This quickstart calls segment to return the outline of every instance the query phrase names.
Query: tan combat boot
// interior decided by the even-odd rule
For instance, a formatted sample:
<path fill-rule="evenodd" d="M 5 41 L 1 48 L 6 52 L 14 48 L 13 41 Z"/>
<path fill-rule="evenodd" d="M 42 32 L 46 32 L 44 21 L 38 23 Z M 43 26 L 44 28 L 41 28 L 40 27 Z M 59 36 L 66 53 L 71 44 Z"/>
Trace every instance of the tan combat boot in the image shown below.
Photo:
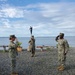
<path fill-rule="evenodd" d="M 65 69 L 63 65 L 61 65 L 61 67 L 57 70 L 62 71 Z"/>
<path fill-rule="evenodd" d="M 18 73 L 13 73 L 10 75 L 18 75 Z"/>
<path fill-rule="evenodd" d="M 61 67 L 62 66 L 58 66 L 57 69 L 59 70 Z"/>
<path fill-rule="evenodd" d="M 33 53 L 31 57 L 34 57 L 34 55 Z"/>

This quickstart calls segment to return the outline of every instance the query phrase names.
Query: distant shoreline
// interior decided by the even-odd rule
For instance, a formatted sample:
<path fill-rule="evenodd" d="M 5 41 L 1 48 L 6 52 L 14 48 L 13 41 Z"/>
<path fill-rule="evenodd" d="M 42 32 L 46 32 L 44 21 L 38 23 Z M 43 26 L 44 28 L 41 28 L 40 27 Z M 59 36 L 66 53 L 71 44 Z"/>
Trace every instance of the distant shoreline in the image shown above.
<path fill-rule="evenodd" d="M 44 46 L 42 45 L 49 46 L 56 46 L 57 42 L 55 40 L 55 36 L 48 37 L 46 36 L 44 37 L 35 37 L 36 43 L 35 41 L 37 47 L 38 46 Z M 22 46 L 23 48 L 27 48 L 29 44 L 28 43 L 29 39 L 30 41 L 30 37 L 17 37 L 18 39 L 18 41 L 22 42 Z M 70 46 L 75 47 L 75 41 L 74 43 L 75 37 L 75 36 L 65 36 L 65 40 L 66 38 L 67 40 L 68 41 Z M 8 45 L 10 41 L 9 42 L 9 37 L 0 37 L 0 46 L 3 45 Z"/>
<path fill-rule="evenodd" d="M 35 38 L 46 38 L 53 37 L 57 37 L 55 36 L 35 36 Z M 20 38 L 30 38 L 30 36 L 26 37 L 22 36 L 23 37 L 17 37 Z M 64 36 L 67 37 L 75 37 L 75 36 Z M 0 37 L 1 38 L 10 38 L 8 37 Z"/>

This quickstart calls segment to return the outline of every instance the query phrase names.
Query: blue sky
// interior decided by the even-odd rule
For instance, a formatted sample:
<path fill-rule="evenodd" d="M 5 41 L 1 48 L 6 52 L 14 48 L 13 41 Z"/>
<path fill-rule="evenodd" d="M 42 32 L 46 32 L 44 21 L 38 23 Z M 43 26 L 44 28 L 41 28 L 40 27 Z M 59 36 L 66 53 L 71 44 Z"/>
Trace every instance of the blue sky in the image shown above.
<path fill-rule="evenodd" d="M 30 36 L 30 32 L 29 29 L 31 25 L 33 28 L 33 35 L 37 37 L 38 36 L 56 36 L 61 32 L 65 33 L 66 36 L 75 36 L 75 0 L 0 0 L 0 37 L 7 37 L 12 34 L 14 34 L 19 37 L 26 37 Z"/>

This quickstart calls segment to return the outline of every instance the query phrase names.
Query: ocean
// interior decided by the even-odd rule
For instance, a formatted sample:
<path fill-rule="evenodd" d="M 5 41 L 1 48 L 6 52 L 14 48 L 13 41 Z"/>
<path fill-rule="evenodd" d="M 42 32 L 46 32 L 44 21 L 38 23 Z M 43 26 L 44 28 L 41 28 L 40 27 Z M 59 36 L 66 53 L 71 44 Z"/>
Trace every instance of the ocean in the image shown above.
<path fill-rule="evenodd" d="M 57 42 L 55 41 L 55 37 L 35 37 L 36 42 L 35 40 L 36 46 L 43 46 L 41 45 L 50 46 L 56 46 Z M 23 43 L 22 44 L 21 46 L 24 48 L 27 48 L 29 44 L 28 43 L 29 39 L 30 41 L 30 37 L 18 37 L 18 41 Z M 66 38 L 70 46 L 75 47 L 75 36 L 67 36 L 66 35 L 65 40 Z M 9 38 L 7 37 L 0 37 L 0 46 L 5 45 L 9 45 Z M 0 47 L 0 49 L 1 49 L 1 48 Z"/>

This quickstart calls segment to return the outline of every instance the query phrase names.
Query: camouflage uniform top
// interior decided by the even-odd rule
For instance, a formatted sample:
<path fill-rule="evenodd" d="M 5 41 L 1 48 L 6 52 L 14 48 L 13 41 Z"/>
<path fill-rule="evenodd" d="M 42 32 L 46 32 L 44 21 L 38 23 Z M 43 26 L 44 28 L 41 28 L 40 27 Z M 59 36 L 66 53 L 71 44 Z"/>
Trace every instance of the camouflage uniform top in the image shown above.
<path fill-rule="evenodd" d="M 31 39 L 29 42 L 32 49 L 33 47 L 35 50 L 35 39 Z"/>
<path fill-rule="evenodd" d="M 15 43 L 10 40 L 9 49 L 10 57 L 12 58 L 16 58 L 16 57 L 18 53 L 16 49 L 18 44 L 18 41 Z"/>
<path fill-rule="evenodd" d="M 61 53 L 67 53 L 69 49 L 69 45 L 67 41 L 68 40 L 63 39 L 59 39 L 58 41 L 57 39 L 58 44 L 57 48 L 58 46 L 58 52 Z"/>
<path fill-rule="evenodd" d="M 58 49 L 58 53 L 67 53 L 69 49 L 69 45 L 66 39 L 62 38 L 64 37 L 64 33 L 60 33 L 56 38 L 56 40 L 58 43 L 57 47 Z"/>

